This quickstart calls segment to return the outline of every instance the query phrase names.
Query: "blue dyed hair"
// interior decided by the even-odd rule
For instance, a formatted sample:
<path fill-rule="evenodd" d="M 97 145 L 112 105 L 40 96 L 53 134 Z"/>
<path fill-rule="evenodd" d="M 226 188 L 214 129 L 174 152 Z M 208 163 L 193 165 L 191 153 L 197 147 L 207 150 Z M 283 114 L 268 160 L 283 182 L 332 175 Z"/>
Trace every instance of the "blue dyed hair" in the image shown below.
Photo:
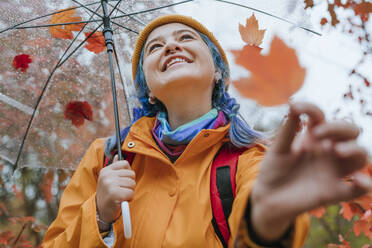
<path fill-rule="evenodd" d="M 251 129 L 245 120 L 241 116 L 239 113 L 240 106 L 237 102 L 235 98 L 229 96 L 229 95 L 226 91 L 225 80 L 229 79 L 230 73 L 227 65 L 223 60 L 219 51 L 215 44 L 205 35 L 199 32 L 200 35 L 210 50 L 214 63 L 215 68 L 221 73 L 221 77 L 215 85 L 212 95 L 212 106 L 223 112 L 231 123 L 229 131 L 230 140 L 233 145 L 240 148 L 250 146 L 263 136 L 260 133 Z M 155 104 L 149 104 L 149 89 L 145 77 L 143 69 L 143 65 L 144 49 L 142 49 L 137 69 L 135 81 L 137 92 L 137 96 L 142 106 L 142 109 L 135 109 L 136 116 L 133 121 L 132 124 L 142 116 L 154 117 L 159 111 L 167 111 L 165 105 L 157 99 Z M 112 137 L 106 142 L 105 154 L 108 156 L 116 144 L 116 137 Z M 121 131 L 121 137 L 125 137 L 129 131 L 129 127 L 126 128 Z"/>

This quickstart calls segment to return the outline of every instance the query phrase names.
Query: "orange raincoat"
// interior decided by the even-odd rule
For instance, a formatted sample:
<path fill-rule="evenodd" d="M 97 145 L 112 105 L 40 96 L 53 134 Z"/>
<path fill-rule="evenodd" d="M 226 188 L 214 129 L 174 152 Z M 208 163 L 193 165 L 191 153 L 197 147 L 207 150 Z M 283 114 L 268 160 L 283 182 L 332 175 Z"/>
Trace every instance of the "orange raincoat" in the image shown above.
<path fill-rule="evenodd" d="M 168 158 L 157 145 L 152 136 L 151 130 L 154 124 L 155 118 L 141 117 L 132 127 L 121 149 L 136 153 L 132 166 L 136 174 L 136 185 L 134 198 L 130 203 L 130 207 L 132 222 L 132 239 L 124 240 L 122 219 L 120 217 L 113 225 L 115 240 L 114 247 L 154 248 L 159 247 L 223 247 L 216 234 L 211 223 L 212 217 L 212 212 L 210 200 L 210 170 L 213 159 L 221 146 L 227 139 L 229 125 L 212 130 L 203 130 L 196 135 L 179 158 L 172 164 Z M 57 218 L 50 226 L 45 236 L 42 247 L 107 247 L 101 237 L 96 220 L 96 211 L 95 196 L 98 176 L 103 164 L 104 151 L 104 139 L 96 139 L 89 148 L 62 196 Z M 232 247 L 239 233 L 246 233 L 246 230 L 240 230 L 249 193 L 253 183 L 258 173 L 258 166 L 264 155 L 264 148 L 258 145 L 244 152 L 239 158 L 236 177 L 236 195 L 229 221 L 231 237 L 228 247 Z M 293 237 L 293 248 L 302 246 L 306 238 L 310 221 L 305 214 L 296 219 Z M 242 239 L 250 247 L 259 247 L 251 242 L 246 234 Z"/>

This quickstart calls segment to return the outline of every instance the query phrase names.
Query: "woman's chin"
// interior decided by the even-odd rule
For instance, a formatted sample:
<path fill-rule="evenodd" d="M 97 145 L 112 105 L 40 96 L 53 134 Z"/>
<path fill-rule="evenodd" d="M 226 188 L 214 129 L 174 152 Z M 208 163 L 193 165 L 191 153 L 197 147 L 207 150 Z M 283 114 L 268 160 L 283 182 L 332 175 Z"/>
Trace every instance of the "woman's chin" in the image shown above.
<path fill-rule="evenodd" d="M 196 69 L 192 70 L 191 70 L 187 68 L 169 68 L 169 71 L 165 71 L 164 77 L 164 81 L 163 82 L 168 85 L 187 85 L 202 86 L 202 85 L 212 81 L 213 75 L 209 76 L 211 77 L 206 77 L 206 73 L 200 73 L 200 71 Z M 198 88 L 200 87 L 195 87 Z"/>

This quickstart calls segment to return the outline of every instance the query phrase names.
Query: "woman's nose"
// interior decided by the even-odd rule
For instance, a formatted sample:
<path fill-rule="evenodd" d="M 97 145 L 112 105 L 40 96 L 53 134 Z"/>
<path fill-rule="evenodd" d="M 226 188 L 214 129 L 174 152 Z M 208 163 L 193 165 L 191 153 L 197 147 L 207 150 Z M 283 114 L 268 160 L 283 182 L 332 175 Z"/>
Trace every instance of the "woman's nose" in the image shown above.
<path fill-rule="evenodd" d="M 177 52 L 182 51 L 181 45 L 176 42 L 172 41 L 172 42 L 167 43 L 165 49 L 165 55 L 171 54 Z"/>

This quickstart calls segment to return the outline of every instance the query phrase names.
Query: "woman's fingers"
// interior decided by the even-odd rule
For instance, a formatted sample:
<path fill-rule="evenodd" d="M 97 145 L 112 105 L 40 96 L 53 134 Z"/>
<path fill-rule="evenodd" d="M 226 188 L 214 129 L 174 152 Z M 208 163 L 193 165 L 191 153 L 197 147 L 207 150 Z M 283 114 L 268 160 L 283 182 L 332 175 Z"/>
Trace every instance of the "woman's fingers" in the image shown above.
<path fill-rule="evenodd" d="M 330 139 L 334 141 L 344 141 L 357 138 L 360 132 L 358 127 L 350 123 L 344 122 L 336 122 L 332 123 L 326 123 L 316 126 L 312 131 L 312 133 L 316 139 Z"/>
<path fill-rule="evenodd" d="M 324 115 L 322 111 L 316 106 L 310 103 L 299 102 L 291 104 L 290 108 L 290 112 L 287 120 L 283 127 L 279 131 L 277 135 L 276 139 L 272 146 L 273 151 L 279 153 L 286 153 L 292 150 L 291 149 L 292 143 L 295 137 L 300 125 L 300 115 L 304 114 L 308 115 L 310 124 L 310 128 L 324 122 Z"/>
<path fill-rule="evenodd" d="M 114 158 L 113 162 L 109 167 L 113 170 L 127 169 L 131 169 L 129 162 L 125 160 L 117 161 L 117 154 Z M 116 162 L 115 160 L 116 158 Z"/>
<path fill-rule="evenodd" d="M 115 176 L 121 178 L 130 178 L 135 179 L 135 172 L 131 169 L 121 169 L 123 170 L 119 170 L 115 171 Z"/>
<path fill-rule="evenodd" d="M 299 116 L 303 114 L 306 114 L 309 118 L 309 128 L 311 129 L 316 126 L 324 122 L 325 118 L 323 111 L 320 108 L 313 104 L 305 102 L 296 102 L 298 103 L 293 103 L 291 106 L 291 110 L 296 114 Z"/>
<path fill-rule="evenodd" d="M 290 151 L 292 143 L 296 135 L 300 122 L 299 116 L 291 111 L 290 109 L 290 112 L 286 121 L 283 127 L 280 128 L 272 145 L 272 151 L 276 153 L 286 153 Z"/>
<path fill-rule="evenodd" d="M 324 203 L 327 204 L 336 203 L 342 201 L 348 201 L 361 196 L 367 193 L 372 191 L 372 182 L 371 178 L 363 174 L 359 173 L 358 173 L 353 176 L 353 182 L 349 183 L 341 182 L 337 186 L 334 192 L 328 196 Z"/>
<path fill-rule="evenodd" d="M 356 171 L 362 169 L 367 163 L 368 159 L 368 155 L 365 149 L 354 142 L 342 142 L 344 143 L 339 143 L 335 145 L 334 150 L 334 152 L 337 157 L 336 157 L 340 163 L 340 168 L 343 176 L 345 176 L 355 172 Z"/>

